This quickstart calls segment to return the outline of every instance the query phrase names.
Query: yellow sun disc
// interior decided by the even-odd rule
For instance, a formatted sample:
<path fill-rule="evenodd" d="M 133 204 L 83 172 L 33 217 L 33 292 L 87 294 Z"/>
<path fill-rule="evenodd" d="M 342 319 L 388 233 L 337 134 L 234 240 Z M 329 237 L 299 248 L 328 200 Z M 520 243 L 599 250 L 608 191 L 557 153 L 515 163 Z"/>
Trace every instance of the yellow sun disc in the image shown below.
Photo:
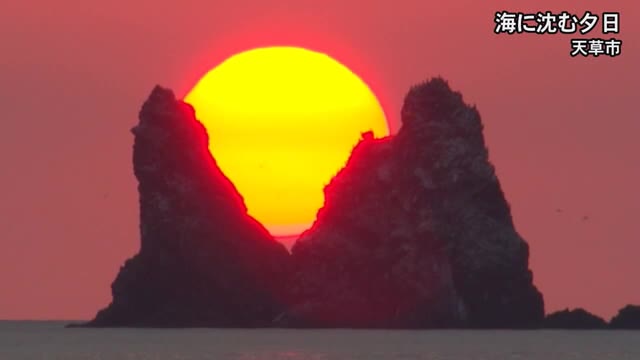
<path fill-rule="evenodd" d="M 249 214 L 261 222 L 275 235 L 289 235 L 299 233 L 311 225 L 324 200 L 323 188 L 344 165 L 363 132 L 372 131 L 376 137 L 386 136 L 389 132 L 383 109 L 369 87 L 356 75 L 343 65 L 325 54 L 294 47 L 271 47 L 251 50 L 234 55 L 202 77 L 184 99 L 195 108 L 196 115 L 206 128 L 210 138 L 210 150 L 222 170 L 234 184 L 244 198 Z"/>

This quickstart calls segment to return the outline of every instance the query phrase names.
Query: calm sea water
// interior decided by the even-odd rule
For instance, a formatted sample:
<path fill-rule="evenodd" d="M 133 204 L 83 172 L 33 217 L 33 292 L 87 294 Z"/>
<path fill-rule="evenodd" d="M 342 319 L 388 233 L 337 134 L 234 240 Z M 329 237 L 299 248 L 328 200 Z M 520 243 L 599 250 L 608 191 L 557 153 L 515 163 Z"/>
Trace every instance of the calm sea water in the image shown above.
<path fill-rule="evenodd" d="M 281 360 L 311 360 L 330 359 L 375 360 L 379 359 L 400 360 L 418 359 L 433 360 L 459 360 L 464 359 L 491 360 L 514 359 L 553 360 L 587 359 L 600 360 L 640 360 L 640 332 L 620 331 L 385 331 L 333 330 L 228 330 L 206 329 L 157 330 L 125 329 L 65 329 L 62 322 L 0 322 L 0 360 L 58 359 L 71 360 L 87 359 L 98 360 L 190 360 L 194 359 Z"/>

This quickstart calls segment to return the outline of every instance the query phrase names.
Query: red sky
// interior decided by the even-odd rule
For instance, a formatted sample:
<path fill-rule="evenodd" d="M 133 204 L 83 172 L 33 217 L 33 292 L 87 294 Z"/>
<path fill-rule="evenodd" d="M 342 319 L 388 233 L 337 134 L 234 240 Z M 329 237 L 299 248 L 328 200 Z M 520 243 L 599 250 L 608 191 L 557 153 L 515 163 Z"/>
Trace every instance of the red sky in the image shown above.
<path fill-rule="evenodd" d="M 0 319 L 87 319 L 110 300 L 110 285 L 124 259 L 136 252 L 139 244 L 136 182 L 131 167 L 132 128 L 140 106 L 157 82 L 183 95 L 200 75 L 234 51 L 269 45 L 296 45 L 324 51 L 346 64 L 370 83 L 385 106 L 393 130 L 397 130 L 399 107 L 409 85 L 440 74 L 471 103 L 477 105 L 483 118 L 490 154 L 512 208 L 518 231 L 529 241 L 534 280 L 545 296 L 547 311 L 580 306 L 608 318 L 625 303 L 639 303 L 640 191 L 638 92 L 640 5 L 635 1 L 442 1 L 412 0 L 400 1 L 220 0 L 215 2 L 118 0 L 106 2 L 25 0 L 5 3 L 0 14 L 0 309 Z M 570 35 L 495 35 L 493 18 L 496 10 L 595 12 L 620 11 L 622 55 L 616 58 L 570 58 Z M 594 32 L 586 38 L 604 36 Z"/>

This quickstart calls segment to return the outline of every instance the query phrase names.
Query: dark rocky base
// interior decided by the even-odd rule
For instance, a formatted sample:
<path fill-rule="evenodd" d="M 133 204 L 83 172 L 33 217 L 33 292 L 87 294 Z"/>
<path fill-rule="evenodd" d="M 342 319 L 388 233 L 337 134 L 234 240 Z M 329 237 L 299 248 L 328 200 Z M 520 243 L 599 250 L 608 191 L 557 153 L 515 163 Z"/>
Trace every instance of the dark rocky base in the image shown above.
<path fill-rule="evenodd" d="M 333 326 L 303 321 L 305 317 L 290 319 L 285 317 L 289 313 L 283 313 L 262 326 L 220 326 L 209 324 L 191 324 L 185 325 L 167 324 L 137 324 L 129 322 L 125 325 L 108 325 L 93 321 L 82 323 L 70 323 L 64 327 L 69 328 L 173 328 L 211 328 L 248 329 L 271 328 L 294 329 L 369 329 L 402 330 L 421 329 L 430 330 L 495 330 L 495 327 L 473 327 L 452 325 L 435 327 L 413 326 L 350 326 L 346 324 L 342 326 Z M 547 315 L 542 323 L 537 326 L 506 328 L 502 327 L 501 329 L 521 330 L 640 330 L 640 319 L 637 312 L 640 308 L 638 305 L 627 305 L 609 322 L 581 308 L 561 310 Z"/>

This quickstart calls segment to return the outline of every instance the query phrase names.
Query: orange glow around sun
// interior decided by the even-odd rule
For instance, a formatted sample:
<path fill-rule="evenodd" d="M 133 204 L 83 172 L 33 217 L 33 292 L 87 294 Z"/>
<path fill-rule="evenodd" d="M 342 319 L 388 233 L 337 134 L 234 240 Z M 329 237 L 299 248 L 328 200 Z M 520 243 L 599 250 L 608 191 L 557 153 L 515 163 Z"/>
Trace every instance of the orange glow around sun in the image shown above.
<path fill-rule="evenodd" d="M 269 47 L 255 49 L 237 54 L 229 58 L 202 77 L 184 99 L 195 108 L 196 115 L 208 131 L 210 140 L 209 148 L 221 169 L 230 179 L 244 198 L 249 214 L 266 226 L 272 234 L 277 236 L 298 234 L 310 226 L 324 201 L 323 188 L 344 165 L 363 132 L 373 131 L 375 137 L 387 136 L 389 132 L 384 112 L 376 97 L 365 83 L 344 65 L 324 54 L 296 47 Z"/>

